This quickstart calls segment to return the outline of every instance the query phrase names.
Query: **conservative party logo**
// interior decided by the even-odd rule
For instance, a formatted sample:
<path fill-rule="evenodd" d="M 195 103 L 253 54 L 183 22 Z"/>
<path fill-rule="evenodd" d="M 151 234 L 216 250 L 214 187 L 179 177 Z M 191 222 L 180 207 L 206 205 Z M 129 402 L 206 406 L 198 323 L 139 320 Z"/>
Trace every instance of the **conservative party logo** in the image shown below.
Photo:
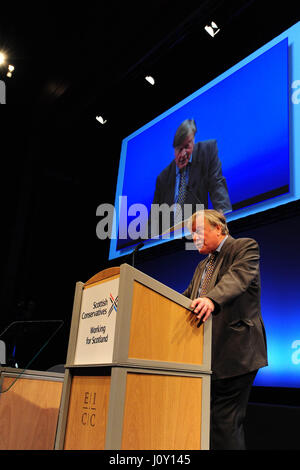
<path fill-rule="evenodd" d="M 110 316 L 113 310 L 115 310 L 117 313 L 118 297 L 117 295 L 115 299 L 111 294 L 111 292 L 109 297 L 112 304 L 108 312 L 108 317 Z"/>

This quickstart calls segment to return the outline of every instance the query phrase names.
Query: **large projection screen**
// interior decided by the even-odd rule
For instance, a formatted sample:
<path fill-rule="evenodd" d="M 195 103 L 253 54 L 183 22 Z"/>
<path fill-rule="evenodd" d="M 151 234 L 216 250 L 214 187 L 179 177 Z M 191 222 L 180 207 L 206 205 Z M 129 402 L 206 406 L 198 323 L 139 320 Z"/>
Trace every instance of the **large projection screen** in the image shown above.
<path fill-rule="evenodd" d="M 137 243 L 139 225 L 140 207 L 144 207 L 149 214 L 155 190 L 157 176 L 174 160 L 173 138 L 176 130 L 184 119 L 194 119 L 198 128 L 194 142 L 216 141 L 223 176 L 226 180 L 232 210 L 225 214 L 229 222 L 300 198 L 300 182 L 299 157 L 300 135 L 297 131 L 300 127 L 300 79 L 300 22 L 292 27 L 203 87 L 123 140 L 121 152 L 114 210 L 115 215 L 111 237 L 109 260 L 131 253 Z M 144 246 L 143 250 L 168 240 L 149 240 Z M 213 206 L 208 193 L 208 208 Z M 132 236 L 132 226 L 134 226 L 136 236 Z"/>

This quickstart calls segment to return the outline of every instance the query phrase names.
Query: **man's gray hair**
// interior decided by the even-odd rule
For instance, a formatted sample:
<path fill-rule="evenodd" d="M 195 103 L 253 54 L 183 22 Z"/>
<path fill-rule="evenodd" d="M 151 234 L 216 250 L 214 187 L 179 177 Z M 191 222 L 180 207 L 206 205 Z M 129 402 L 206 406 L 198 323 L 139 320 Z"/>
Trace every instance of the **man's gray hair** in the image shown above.
<path fill-rule="evenodd" d="M 181 145 L 187 137 L 191 134 L 195 135 L 197 131 L 196 124 L 194 119 L 185 119 L 187 120 L 183 121 L 176 131 L 173 142 L 173 147 L 175 148 Z"/>
<path fill-rule="evenodd" d="M 188 221 L 187 225 L 190 232 L 191 233 L 195 232 L 197 227 L 197 223 L 203 223 L 203 216 L 207 220 L 212 227 L 221 226 L 221 234 L 225 235 L 229 234 L 229 230 L 227 225 L 225 216 L 221 213 L 215 210 L 211 209 L 205 209 L 204 211 L 200 211 L 196 212 L 192 215 Z"/>

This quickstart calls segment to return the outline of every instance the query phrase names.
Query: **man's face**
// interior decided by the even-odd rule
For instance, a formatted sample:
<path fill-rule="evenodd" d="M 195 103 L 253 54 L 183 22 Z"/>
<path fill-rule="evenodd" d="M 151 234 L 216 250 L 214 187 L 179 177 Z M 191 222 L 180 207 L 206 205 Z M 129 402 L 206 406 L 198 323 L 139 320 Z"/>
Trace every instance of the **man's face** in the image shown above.
<path fill-rule="evenodd" d="M 204 224 L 198 224 L 195 231 L 193 233 L 193 241 L 198 250 L 202 254 L 208 254 L 216 250 L 220 243 L 224 237 L 222 230 L 220 226 L 212 226 L 204 217 Z"/>
<path fill-rule="evenodd" d="M 175 155 L 175 162 L 178 168 L 181 169 L 185 167 L 188 163 L 193 151 L 194 145 L 194 138 L 193 134 L 188 135 L 182 144 L 174 149 Z"/>

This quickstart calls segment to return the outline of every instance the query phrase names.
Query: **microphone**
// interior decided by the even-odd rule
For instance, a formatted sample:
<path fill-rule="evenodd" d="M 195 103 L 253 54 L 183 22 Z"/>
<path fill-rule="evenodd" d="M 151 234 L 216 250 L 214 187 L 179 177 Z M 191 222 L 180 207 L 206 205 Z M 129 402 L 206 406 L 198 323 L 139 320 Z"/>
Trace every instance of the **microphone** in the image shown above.
<path fill-rule="evenodd" d="M 144 242 L 140 242 L 135 248 L 132 253 L 130 253 L 125 257 L 124 261 L 126 261 L 130 255 L 131 257 L 132 255 L 132 267 L 134 267 L 135 260 L 135 256 L 139 249 L 143 247 L 144 246 Z"/>
<path fill-rule="evenodd" d="M 202 203 L 192 190 L 189 184 L 186 187 L 186 189 L 193 197 L 195 199 L 196 203 L 201 204 L 202 204 Z"/>
<path fill-rule="evenodd" d="M 138 251 L 138 250 L 144 246 L 144 242 L 140 242 L 136 247 L 133 252 L 132 255 L 132 265 L 134 268 L 135 259 L 135 255 Z"/>

